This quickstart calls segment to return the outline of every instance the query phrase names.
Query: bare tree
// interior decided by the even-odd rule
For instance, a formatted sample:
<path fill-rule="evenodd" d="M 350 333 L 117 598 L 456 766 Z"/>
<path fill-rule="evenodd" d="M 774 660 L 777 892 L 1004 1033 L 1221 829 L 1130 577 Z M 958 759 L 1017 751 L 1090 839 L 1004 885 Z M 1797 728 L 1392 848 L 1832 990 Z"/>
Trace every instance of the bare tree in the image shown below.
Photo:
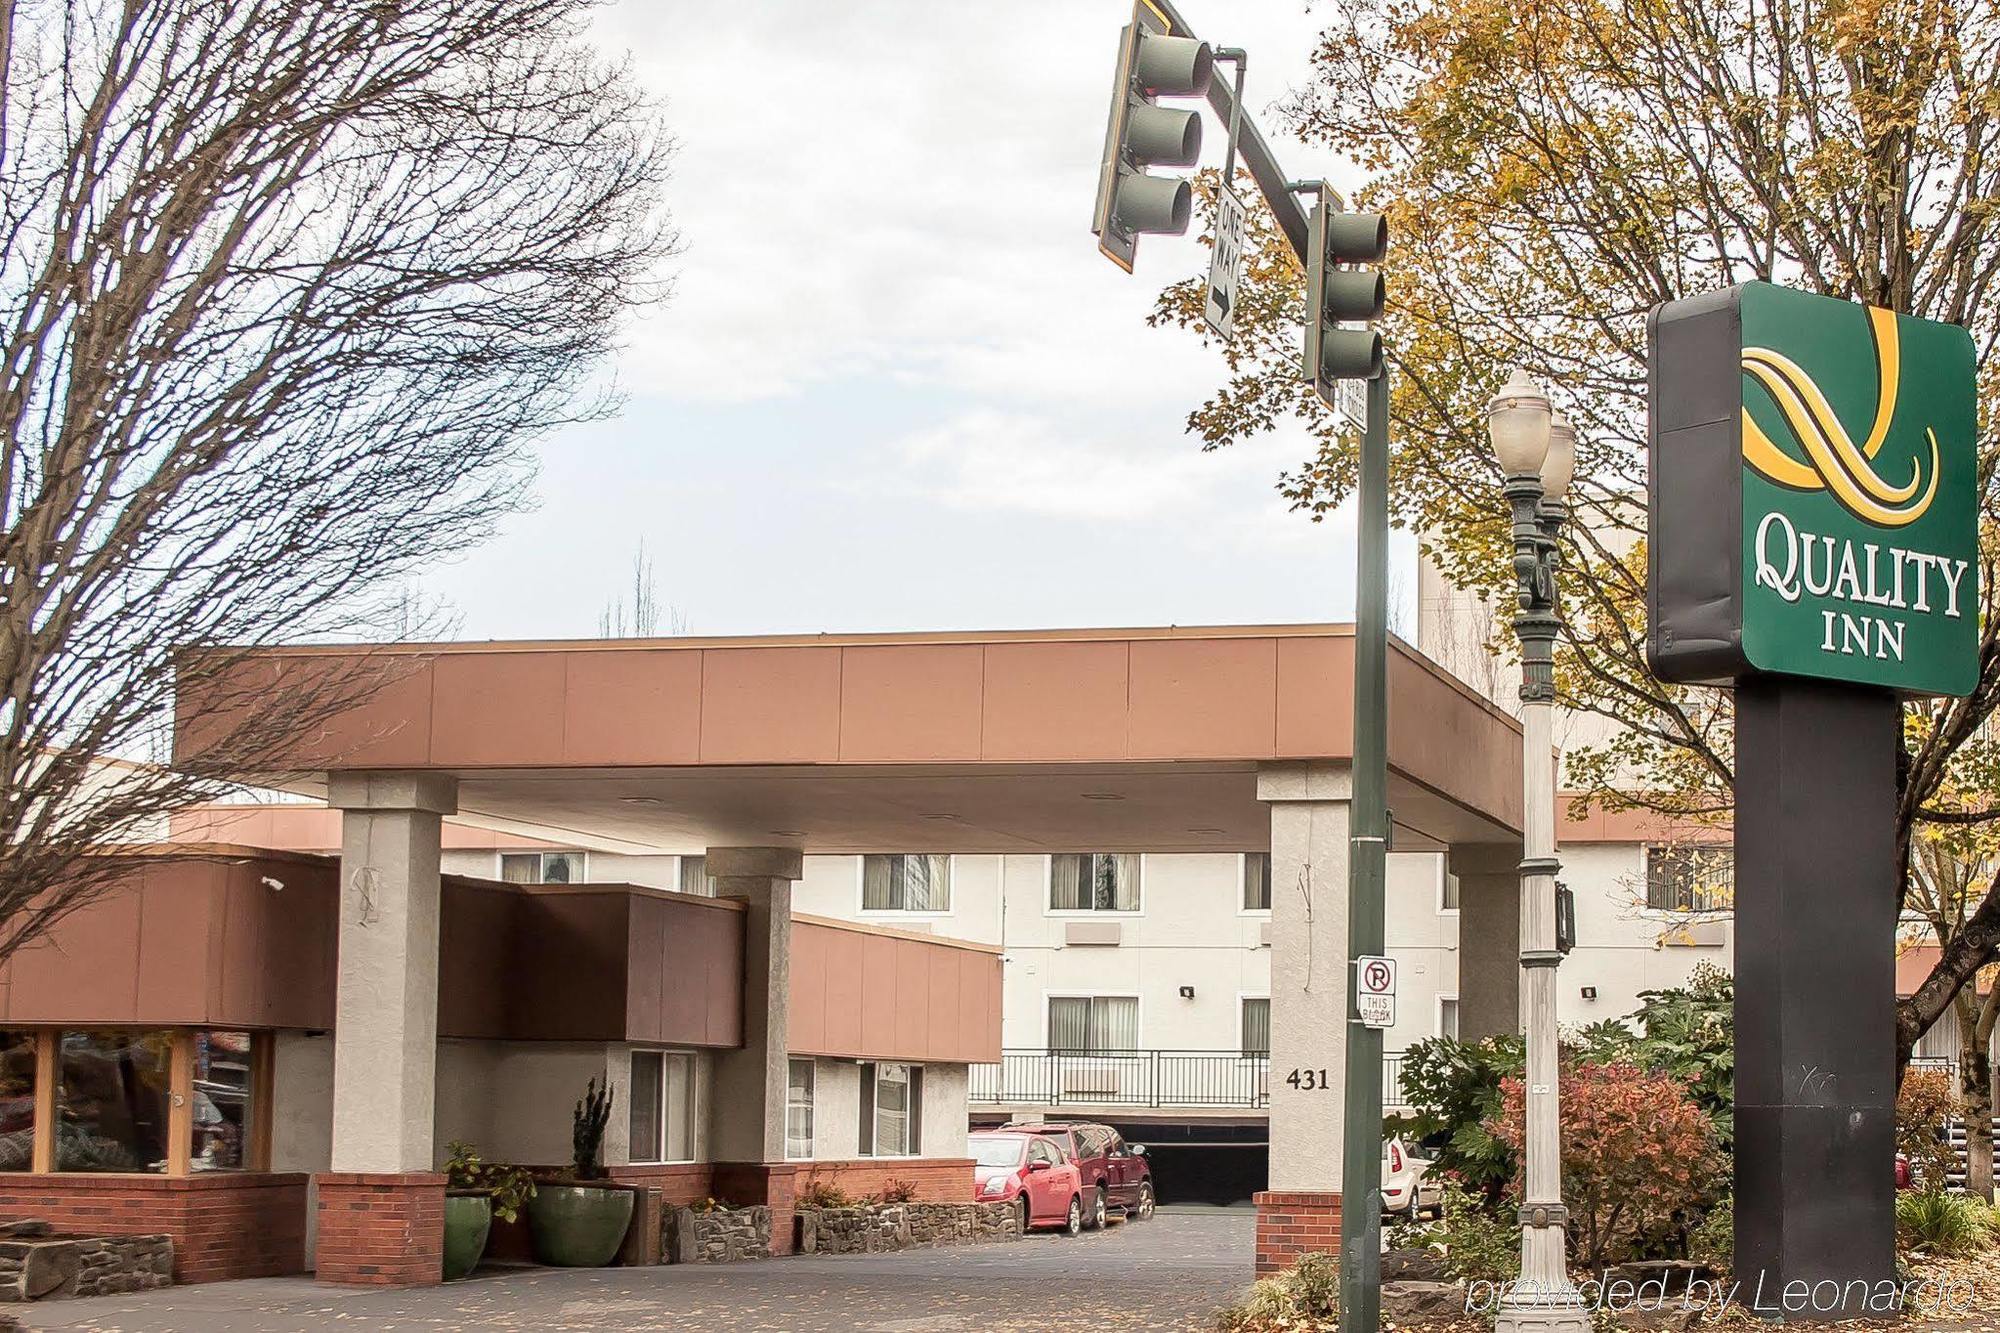
<path fill-rule="evenodd" d="M 624 595 L 614 595 L 606 604 L 599 617 L 599 636 L 606 638 L 648 638 L 660 635 L 677 636 L 687 633 L 689 623 L 684 613 L 673 604 L 662 604 L 658 597 L 653 560 L 646 554 L 642 539 L 633 558 L 629 618 Z"/>
<path fill-rule="evenodd" d="M 0 959 L 98 888 L 99 849 L 205 792 L 210 779 L 255 774 L 276 738 L 324 723 L 381 681 L 375 671 L 292 670 L 244 685 L 243 653 L 284 641 L 364 638 L 407 613 L 396 585 L 424 561 L 479 541 L 523 493 L 526 442 L 611 406 L 585 385 L 629 307 L 665 295 L 652 273 L 673 242 L 657 207 L 670 141 L 625 68 L 604 63 L 582 40 L 589 0 L 82 0 L 0 3 L 0 691 Z M 165 760 L 178 697 L 183 770 L 130 760 Z"/>

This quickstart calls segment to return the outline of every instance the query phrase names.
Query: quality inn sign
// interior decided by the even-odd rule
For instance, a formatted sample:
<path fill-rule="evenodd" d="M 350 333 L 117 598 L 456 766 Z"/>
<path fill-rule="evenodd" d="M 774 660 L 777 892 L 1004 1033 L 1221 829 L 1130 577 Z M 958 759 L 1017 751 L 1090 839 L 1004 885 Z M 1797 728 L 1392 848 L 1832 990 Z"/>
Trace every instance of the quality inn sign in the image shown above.
<path fill-rule="evenodd" d="M 1649 658 L 1657 676 L 1679 682 L 1726 683 L 1756 674 L 1810 677 L 1919 694 L 1963 695 L 1972 689 L 1977 674 L 1976 421 L 1973 348 L 1964 328 L 1759 283 L 1660 306 L 1649 319 L 1651 428 L 1650 433 Z"/>

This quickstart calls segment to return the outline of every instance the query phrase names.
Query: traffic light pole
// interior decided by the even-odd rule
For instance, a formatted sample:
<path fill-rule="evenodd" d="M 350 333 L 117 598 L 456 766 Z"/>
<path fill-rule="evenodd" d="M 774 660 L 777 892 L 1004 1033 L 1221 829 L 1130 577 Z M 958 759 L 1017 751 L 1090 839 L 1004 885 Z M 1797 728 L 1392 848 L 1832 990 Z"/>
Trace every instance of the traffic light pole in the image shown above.
<path fill-rule="evenodd" d="M 1385 368 L 1366 383 L 1366 415 L 1359 461 L 1356 608 L 1348 902 L 1349 949 L 1341 1224 L 1340 1309 L 1344 1330 L 1373 1330 L 1379 1325 L 1383 1030 L 1361 1024 L 1356 999 L 1355 957 L 1385 953 L 1385 869 L 1390 823 L 1386 800 L 1386 695 L 1389 371 Z"/>

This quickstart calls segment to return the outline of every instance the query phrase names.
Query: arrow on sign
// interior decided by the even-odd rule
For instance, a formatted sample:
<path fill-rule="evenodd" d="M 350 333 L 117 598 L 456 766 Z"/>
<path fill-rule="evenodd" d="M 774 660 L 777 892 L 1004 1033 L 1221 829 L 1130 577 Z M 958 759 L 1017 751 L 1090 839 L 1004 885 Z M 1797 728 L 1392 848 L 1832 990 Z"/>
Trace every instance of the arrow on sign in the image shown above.
<path fill-rule="evenodd" d="M 1232 302 L 1230 293 L 1224 289 L 1212 287 L 1209 296 L 1210 302 L 1213 306 L 1222 320 L 1227 321 Z"/>

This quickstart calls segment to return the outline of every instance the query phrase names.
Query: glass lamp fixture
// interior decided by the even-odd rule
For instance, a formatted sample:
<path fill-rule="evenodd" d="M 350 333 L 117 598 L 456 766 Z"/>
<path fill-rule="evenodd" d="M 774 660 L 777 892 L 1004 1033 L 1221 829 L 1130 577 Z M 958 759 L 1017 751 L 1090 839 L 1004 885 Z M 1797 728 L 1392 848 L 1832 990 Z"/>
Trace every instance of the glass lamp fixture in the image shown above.
<path fill-rule="evenodd" d="M 1554 502 L 1564 501 L 1572 482 L 1575 464 L 1576 438 L 1574 427 L 1567 417 L 1559 413 L 1552 416 L 1549 431 L 1549 446 L 1540 466 L 1540 473 L 1545 499 Z"/>
<path fill-rule="evenodd" d="M 1507 382 L 1489 403 L 1487 411 L 1489 435 L 1504 472 L 1510 476 L 1533 476 L 1540 472 L 1551 443 L 1552 415 L 1549 400 L 1523 368 L 1517 367 Z"/>

